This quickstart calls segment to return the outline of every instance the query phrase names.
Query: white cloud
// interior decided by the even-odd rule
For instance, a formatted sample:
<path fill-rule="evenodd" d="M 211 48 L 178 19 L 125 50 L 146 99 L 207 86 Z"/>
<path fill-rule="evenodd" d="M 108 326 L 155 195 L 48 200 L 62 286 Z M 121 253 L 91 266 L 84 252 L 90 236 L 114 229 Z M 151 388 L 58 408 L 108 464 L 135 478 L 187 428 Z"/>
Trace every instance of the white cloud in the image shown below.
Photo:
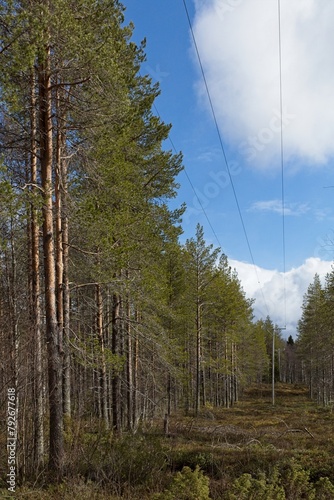
<path fill-rule="evenodd" d="M 255 298 L 254 312 L 257 319 L 264 318 L 269 315 L 275 324 L 281 327 L 287 326 L 285 335 L 295 335 L 296 327 L 298 320 L 300 319 L 303 296 L 306 292 L 308 287 L 313 281 L 314 276 L 317 272 L 323 281 L 326 274 L 331 271 L 332 262 L 322 260 L 316 257 L 312 257 L 307 259 L 301 266 L 291 269 L 284 274 L 276 270 L 269 270 L 257 267 L 255 271 L 253 264 L 232 260 L 229 261 L 232 268 L 236 269 L 243 288 L 248 298 Z"/>
<path fill-rule="evenodd" d="M 278 27 L 278 17 L 277 0 L 197 0 L 194 31 L 214 106 L 224 139 L 232 142 L 252 165 L 263 167 L 278 158 L 280 149 Z M 334 154 L 333 130 L 334 126 L 334 58 L 332 48 L 334 44 L 334 2 L 327 0 L 281 0 L 282 80 L 285 159 L 291 158 L 318 164 L 326 163 Z M 208 103 L 203 82 L 200 78 L 197 88 L 203 102 Z"/>
<path fill-rule="evenodd" d="M 282 206 L 282 200 L 267 200 L 265 201 L 259 201 L 252 204 L 249 210 L 252 211 L 264 211 L 277 213 L 281 215 L 283 211 Z M 288 204 L 285 204 L 284 209 L 284 215 L 289 216 L 299 216 L 304 214 L 309 211 L 309 206 L 305 203 L 292 203 Z"/>

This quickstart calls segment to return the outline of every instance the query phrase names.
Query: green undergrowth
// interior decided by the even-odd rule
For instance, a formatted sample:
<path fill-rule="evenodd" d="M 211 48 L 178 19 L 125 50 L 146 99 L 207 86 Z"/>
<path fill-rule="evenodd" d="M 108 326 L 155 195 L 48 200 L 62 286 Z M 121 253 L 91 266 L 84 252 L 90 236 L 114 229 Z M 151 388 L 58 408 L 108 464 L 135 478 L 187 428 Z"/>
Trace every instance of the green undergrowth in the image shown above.
<path fill-rule="evenodd" d="M 14 497 L 32 499 L 82 499 L 113 500 L 117 498 L 149 500 L 262 499 L 334 499 L 334 416 L 332 412 L 318 407 L 308 399 L 306 388 L 279 384 L 276 394 L 276 405 L 272 406 L 270 387 L 263 386 L 259 389 L 249 389 L 235 407 L 228 409 L 203 409 L 197 418 L 172 415 L 169 424 L 169 435 L 163 435 L 163 418 L 159 419 L 134 434 L 126 434 L 116 437 L 109 433 L 72 423 L 73 429 L 69 428 L 66 437 L 67 455 L 66 474 L 63 483 L 51 486 L 43 474 L 18 489 Z M 0 488 L 0 498 L 5 498 L 6 490 Z"/>

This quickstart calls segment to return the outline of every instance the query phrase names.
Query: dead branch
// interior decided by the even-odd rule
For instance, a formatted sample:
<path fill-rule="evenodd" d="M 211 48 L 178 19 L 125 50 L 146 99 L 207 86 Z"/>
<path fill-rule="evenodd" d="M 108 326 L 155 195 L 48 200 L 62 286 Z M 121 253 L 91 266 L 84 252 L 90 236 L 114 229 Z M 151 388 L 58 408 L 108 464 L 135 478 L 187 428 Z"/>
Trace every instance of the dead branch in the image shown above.
<path fill-rule="evenodd" d="M 282 422 L 288 429 L 288 426 L 286 422 L 282 419 L 277 417 L 272 417 L 275 419 L 279 421 L 280 422 Z"/>
<path fill-rule="evenodd" d="M 314 439 L 314 435 L 305 427 L 304 426 L 305 431 Z"/>
<path fill-rule="evenodd" d="M 305 432 L 309 434 L 313 439 L 315 437 L 308 431 L 306 427 L 302 429 L 287 429 L 277 437 L 279 438 L 286 434 L 286 433 L 290 433 Z"/>

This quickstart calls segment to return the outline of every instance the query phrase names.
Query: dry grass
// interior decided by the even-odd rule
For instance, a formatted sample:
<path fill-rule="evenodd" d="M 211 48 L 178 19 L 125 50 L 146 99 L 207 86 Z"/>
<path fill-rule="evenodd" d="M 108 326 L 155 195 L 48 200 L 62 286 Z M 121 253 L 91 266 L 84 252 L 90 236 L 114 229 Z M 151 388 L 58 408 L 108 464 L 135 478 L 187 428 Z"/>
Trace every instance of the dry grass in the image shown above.
<path fill-rule="evenodd" d="M 319 477 L 328 476 L 334 484 L 334 413 L 329 409 L 320 408 L 310 401 L 305 387 L 277 383 L 275 407 L 271 401 L 271 387 L 266 385 L 250 388 L 244 393 L 243 398 L 237 405 L 229 409 L 204 409 L 197 419 L 180 415 L 170 417 L 169 436 L 163 436 L 163 420 L 157 420 L 149 429 L 143 430 L 142 441 L 145 449 L 141 451 L 137 444 L 137 463 L 141 466 L 143 460 L 151 454 L 161 460 L 161 449 L 167 465 L 155 474 L 153 487 L 155 491 L 163 490 L 172 474 L 187 465 L 193 468 L 198 464 L 211 480 L 211 495 L 213 499 L 223 498 L 223 494 L 234 479 L 244 473 L 256 474 L 260 472 L 270 473 L 275 467 L 283 470 L 293 458 L 303 467 L 311 471 L 311 481 L 316 481 Z M 15 498 L 43 500 L 64 499 L 96 500 L 135 499 L 149 499 L 152 488 L 152 477 L 140 484 L 133 484 L 129 481 L 117 484 L 110 482 L 98 482 L 94 479 L 87 482 L 87 476 L 82 480 L 78 475 L 71 478 L 64 484 L 50 487 L 42 491 L 35 488 L 18 489 Z M 108 453 L 104 455 L 107 459 L 104 464 L 94 463 L 95 467 L 107 470 L 113 460 L 118 460 L 114 445 L 109 443 Z M 123 442 L 125 454 L 129 453 L 130 435 Z"/>
<path fill-rule="evenodd" d="M 172 418 L 169 426 L 172 439 L 189 439 L 201 442 L 206 441 L 212 444 L 221 443 L 243 447 L 251 442 L 255 441 L 259 444 L 277 446 L 284 449 L 290 449 L 292 442 L 295 448 L 323 448 L 324 444 L 329 447 L 334 444 L 334 415 L 330 409 L 319 408 L 308 399 L 307 389 L 303 387 L 278 384 L 274 407 L 271 401 L 271 389 L 267 387 L 253 388 L 245 392 L 244 399 L 231 409 L 210 409 L 210 412 L 203 411 L 201 415 L 196 419 L 177 417 Z"/>
<path fill-rule="evenodd" d="M 174 458 L 173 469 L 180 469 L 182 464 L 191 465 L 197 459 L 204 471 L 212 477 L 212 488 L 220 484 L 216 498 L 220 498 L 221 491 L 235 478 L 245 473 L 271 472 L 274 467 L 284 468 L 293 458 L 303 467 L 311 471 L 311 479 L 315 481 L 321 477 L 328 476 L 334 483 L 334 415 L 331 409 L 320 408 L 310 401 L 306 387 L 284 384 L 277 384 L 275 406 L 271 405 L 271 386 L 251 388 L 245 391 L 243 399 L 235 407 L 228 409 L 210 409 L 210 415 L 204 411 L 198 419 L 172 418 L 170 424 L 171 454 Z"/>

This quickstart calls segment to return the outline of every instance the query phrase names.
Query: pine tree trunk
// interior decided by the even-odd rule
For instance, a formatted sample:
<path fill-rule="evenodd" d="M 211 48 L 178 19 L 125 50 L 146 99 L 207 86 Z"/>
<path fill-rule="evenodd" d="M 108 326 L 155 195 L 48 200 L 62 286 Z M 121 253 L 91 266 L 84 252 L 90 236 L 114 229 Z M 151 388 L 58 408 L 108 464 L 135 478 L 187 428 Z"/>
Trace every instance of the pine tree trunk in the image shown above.
<path fill-rule="evenodd" d="M 207 397 L 206 396 L 206 375 L 205 371 L 203 367 L 202 366 L 200 371 L 201 389 L 201 393 L 202 405 L 205 406 L 206 404 Z"/>
<path fill-rule="evenodd" d="M 14 221 L 11 215 L 10 226 L 10 234 L 9 239 L 10 251 L 10 256 L 8 260 L 7 278 L 8 284 L 10 317 L 9 326 L 10 324 L 11 346 L 12 367 L 11 387 L 15 389 L 15 421 L 18 422 L 19 414 L 20 395 L 19 380 L 19 372 L 20 368 L 19 361 L 19 350 L 20 344 L 18 324 L 17 291 L 17 266 L 16 243 L 14 235 Z M 16 453 L 16 468 L 19 469 L 18 455 Z M 25 432 L 21 432 L 21 436 L 23 436 Z"/>
<path fill-rule="evenodd" d="M 118 294 L 114 294 L 112 304 L 112 339 L 111 346 L 112 354 L 116 356 L 119 354 L 119 322 L 121 302 L 120 298 Z M 119 380 L 119 376 L 117 370 L 113 370 L 112 379 L 112 415 L 113 427 L 116 431 L 120 431 L 120 417 L 121 405 L 120 401 Z"/>
<path fill-rule="evenodd" d="M 55 258 L 53 229 L 52 170 L 52 114 L 50 66 L 50 47 L 47 47 L 44 59 L 39 66 L 39 96 L 40 118 L 39 126 L 40 134 L 40 155 L 43 196 L 43 242 L 44 264 L 45 292 L 46 333 L 48 352 L 48 362 L 50 429 L 50 439 L 49 462 L 50 470 L 54 472 L 58 477 L 62 476 L 64 455 L 63 432 L 62 389 L 62 366 L 59 341 L 59 334 L 57 320 Z"/>
<path fill-rule="evenodd" d="M 167 379 L 167 416 L 169 417 L 171 414 L 171 375 L 169 371 L 168 370 Z"/>
<path fill-rule="evenodd" d="M 238 394 L 239 389 L 238 378 L 238 374 L 237 355 L 237 345 L 234 341 L 233 343 L 233 351 L 234 367 L 233 371 L 234 375 L 234 402 L 237 403 L 239 398 L 239 392 Z"/>
<path fill-rule="evenodd" d="M 130 301 L 128 297 L 126 306 L 127 326 L 126 330 L 127 338 L 127 356 L 126 369 L 127 391 L 127 426 L 129 430 L 133 430 L 133 354 L 132 343 L 131 320 Z"/>
<path fill-rule="evenodd" d="M 56 151 L 55 184 L 55 236 L 56 258 L 56 290 L 57 312 L 58 331 L 59 339 L 59 348 L 61 353 L 63 353 L 63 330 L 64 322 L 63 299 L 63 251 L 62 228 L 62 212 L 61 163 L 62 151 L 63 147 L 62 140 L 62 135 L 59 124 L 57 128 Z M 58 102 L 58 95 L 57 98 L 57 107 L 59 109 Z M 58 113 L 60 112 L 57 108 Z"/>
<path fill-rule="evenodd" d="M 138 396 L 139 364 L 139 338 L 137 333 L 134 340 L 133 353 L 133 402 L 132 406 L 133 414 L 132 421 L 133 419 L 133 426 L 136 427 L 138 420 Z M 140 315 L 137 309 L 136 316 L 136 322 L 139 326 L 139 321 Z"/>
<path fill-rule="evenodd" d="M 64 204 L 63 202 L 64 212 L 62 220 L 63 254 L 63 293 L 64 315 L 64 339 L 63 346 L 64 350 L 63 371 L 63 399 L 64 397 L 63 405 L 64 415 L 71 416 L 71 368 L 70 345 L 70 299 L 69 276 L 69 233 L 67 209 L 67 176 L 63 175 L 64 189 Z"/>
<path fill-rule="evenodd" d="M 196 383 L 195 406 L 195 413 L 197 417 L 199 410 L 200 406 L 201 372 L 201 325 L 200 310 L 200 306 L 199 299 L 197 299 L 196 320 Z"/>
<path fill-rule="evenodd" d="M 224 356 L 225 362 L 225 372 L 224 379 L 225 383 L 224 398 L 224 404 L 226 408 L 229 408 L 229 385 L 228 366 L 228 342 L 227 335 L 225 335 L 225 352 Z"/>
<path fill-rule="evenodd" d="M 32 324 L 35 342 L 35 392 L 36 396 L 35 405 L 35 428 L 34 451 L 34 460 L 37 470 L 42 466 L 44 454 L 44 425 L 43 421 L 44 409 L 44 403 L 43 399 L 44 389 L 41 324 L 40 284 L 39 237 L 38 211 L 33 201 L 31 208 L 30 238 L 31 248 L 31 280 Z M 30 114 L 31 128 L 31 156 L 30 165 L 31 171 L 30 176 L 30 180 L 35 197 L 39 196 L 37 185 L 37 146 L 36 142 L 37 122 L 36 109 L 35 78 L 32 73 L 31 80 L 31 110 Z"/>
<path fill-rule="evenodd" d="M 69 340 L 70 304 L 70 299 L 68 269 L 69 250 L 68 239 L 68 215 L 67 200 L 68 196 L 67 187 L 68 183 L 67 178 L 67 164 L 64 158 L 66 143 L 66 137 L 64 127 L 65 120 L 64 103 L 64 90 L 59 83 L 57 91 L 57 134 L 56 157 L 55 193 L 56 209 L 56 251 L 57 259 L 56 264 L 57 286 L 57 303 L 58 325 L 60 333 L 60 343 L 63 354 L 63 407 L 64 415 L 71 416 L 70 367 Z"/>
<path fill-rule="evenodd" d="M 108 402 L 108 393 L 107 372 L 105 354 L 105 344 L 103 328 L 103 300 L 101 287 L 98 283 L 96 286 L 96 296 L 97 318 L 97 332 L 100 345 L 100 360 L 101 364 L 100 369 L 100 377 L 99 389 L 101 396 L 101 406 L 102 416 L 106 429 L 110 428 L 109 427 Z"/>

